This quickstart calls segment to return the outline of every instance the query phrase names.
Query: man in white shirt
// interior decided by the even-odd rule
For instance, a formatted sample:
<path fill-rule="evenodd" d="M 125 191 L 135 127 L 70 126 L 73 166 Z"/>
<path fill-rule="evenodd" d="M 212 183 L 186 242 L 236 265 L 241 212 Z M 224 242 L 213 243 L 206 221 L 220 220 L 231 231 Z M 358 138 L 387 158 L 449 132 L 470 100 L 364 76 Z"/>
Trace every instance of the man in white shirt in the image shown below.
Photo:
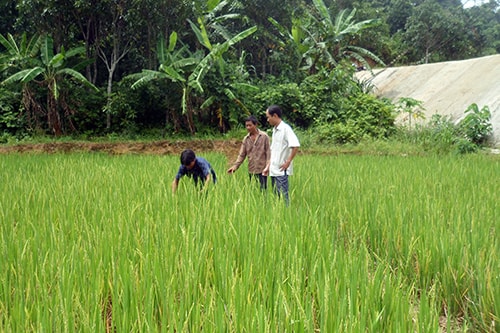
<path fill-rule="evenodd" d="M 282 120 L 282 111 L 280 107 L 276 105 L 271 105 L 266 111 L 267 120 L 273 127 L 273 131 L 271 143 L 271 156 L 270 161 L 263 171 L 263 175 L 270 175 L 273 188 L 279 196 L 283 195 L 287 206 L 289 205 L 289 189 L 288 176 L 293 175 L 293 160 L 297 153 L 300 146 L 299 140 L 290 126 Z"/>

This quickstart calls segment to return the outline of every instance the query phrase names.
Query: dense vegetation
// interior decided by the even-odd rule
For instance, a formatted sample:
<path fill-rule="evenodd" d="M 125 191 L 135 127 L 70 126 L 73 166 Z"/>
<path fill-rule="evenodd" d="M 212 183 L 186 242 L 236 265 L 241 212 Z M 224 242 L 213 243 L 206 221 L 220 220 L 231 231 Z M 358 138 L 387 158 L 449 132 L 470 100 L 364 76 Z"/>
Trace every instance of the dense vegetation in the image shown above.
<path fill-rule="evenodd" d="M 68 135 L 87 138 L 115 133 L 122 135 L 146 135 L 170 137 L 175 134 L 224 133 L 240 124 L 243 117 L 252 112 L 262 116 L 266 106 L 276 103 L 282 105 L 290 122 L 300 129 L 313 129 L 324 138 L 340 143 L 358 141 L 364 137 L 385 138 L 396 133 L 394 122 L 397 106 L 369 95 L 369 87 L 352 79 L 357 68 L 463 59 L 499 53 L 500 49 L 500 19 L 498 1 L 491 0 L 483 5 L 465 8 L 459 0 L 429 0 L 421 1 L 393 0 L 364 1 L 318 0 L 187 1 L 155 0 L 87 1 L 29 0 L 4 2 L 0 11 L 0 80 L 0 134 L 4 141 L 34 135 Z"/>

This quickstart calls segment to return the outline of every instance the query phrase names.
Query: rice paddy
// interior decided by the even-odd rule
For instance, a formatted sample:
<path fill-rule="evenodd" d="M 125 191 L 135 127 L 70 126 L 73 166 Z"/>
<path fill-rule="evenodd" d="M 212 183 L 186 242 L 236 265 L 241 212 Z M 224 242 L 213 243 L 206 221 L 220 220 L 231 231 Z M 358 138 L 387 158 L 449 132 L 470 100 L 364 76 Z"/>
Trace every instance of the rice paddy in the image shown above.
<path fill-rule="evenodd" d="M 0 331 L 5 332 L 312 332 L 497 332 L 500 328 L 500 247 L 498 236 L 500 228 L 500 159 L 479 155 L 456 157 L 340 156 L 299 155 L 294 163 L 295 174 L 290 177 L 291 203 L 289 208 L 270 191 L 260 192 L 257 182 L 249 181 L 245 165 L 234 175 L 224 174 L 229 164 L 224 155 L 215 153 L 200 154 L 211 162 L 218 175 L 218 183 L 200 194 L 189 178 L 182 178 L 176 196 L 172 195 L 170 186 L 178 167 L 178 156 L 72 154 L 9 154 L 0 156 L 0 256 Z"/>

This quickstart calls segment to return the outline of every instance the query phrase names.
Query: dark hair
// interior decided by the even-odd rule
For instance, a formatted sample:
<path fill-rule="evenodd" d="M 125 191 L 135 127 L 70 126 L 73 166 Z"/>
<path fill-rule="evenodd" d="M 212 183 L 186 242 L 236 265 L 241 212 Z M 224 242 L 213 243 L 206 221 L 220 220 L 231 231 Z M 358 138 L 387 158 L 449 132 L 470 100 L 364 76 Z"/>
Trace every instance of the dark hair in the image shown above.
<path fill-rule="evenodd" d="M 245 120 L 245 123 L 249 121 L 253 123 L 255 125 L 257 125 L 258 121 L 256 117 L 252 115 L 248 116 Z"/>
<path fill-rule="evenodd" d="M 180 160 L 182 165 L 188 165 L 192 163 L 196 158 L 195 154 L 192 150 L 188 149 L 186 149 L 181 153 Z"/>
<path fill-rule="evenodd" d="M 280 118 L 282 118 L 282 112 L 281 108 L 277 105 L 270 105 L 267 110 L 268 112 L 271 116 L 276 115 Z"/>

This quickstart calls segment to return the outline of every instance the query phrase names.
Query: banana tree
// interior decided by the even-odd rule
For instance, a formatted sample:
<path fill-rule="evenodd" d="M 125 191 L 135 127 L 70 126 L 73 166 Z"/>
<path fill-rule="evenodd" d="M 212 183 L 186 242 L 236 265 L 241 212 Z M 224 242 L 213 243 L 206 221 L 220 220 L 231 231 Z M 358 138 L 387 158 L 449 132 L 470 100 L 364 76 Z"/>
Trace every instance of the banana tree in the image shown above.
<path fill-rule="evenodd" d="M 63 116 L 68 116 L 74 112 L 68 107 L 66 103 L 60 103 L 60 98 L 61 86 L 66 79 L 70 78 L 93 89 L 98 92 L 98 88 L 89 82 L 83 75 L 73 68 L 66 67 L 67 60 L 72 57 L 85 53 L 85 48 L 81 47 L 74 48 L 66 51 L 63 47 L 59 53 L 54 54 L 53 41 L 50 36 L 45 36 L 42 40 L 40 51 L 40 58 L 33 58 L 34 62 L 31 64 L 32 68 L 27 68 L 21 69 L 4 80 L 2 84 L 21 83 L 23 91 L 31 91 L 33 83 L 47 89 L 47 102 L 46 107 L 47 123 L 50 130 L 57 136 L 63 134 L 63 129 L 60 108 Z M 33 98 L 31 98 L 29 103 L 24 106 L 29 110 L 35 109 L 39 111 L 44 107 Z M 84 66 L 85 62 L 78 65 L 79 67 Z"/>
<path fill-rule="evenodd" d="M 188 83 L 189 77 L 203 58 L 202 52 L 191 52 L 185 44 L 177 49 L 178 36 L 175 31 L 170 34 L 168 46 L 166 44 L 164 39 L 161 37 L 157 44 L 157 56 L 160 63 L 158 70 L 143 70 L 139 73 L 129 75 L 128 78 L 135 80 L 131 87 L 135 89 L 147 84 L 154 80 L 166 80 L 177 84 L 182 92 L 182 103 L 181 101 L 182 114 L 187 115 L 187 121 L 191 134 L 195 131 L 191 110 L 188 106 L 191 87 Z"/>
<path fill-rule="evenodd" d="M 5 50 L 0 56 L 0 71 L 12 69 L 18 69 L 26 67 L 33 63 L 33 59 L 37 57 L 43 39 L 37 35 L 28 40 L 26 33 L 22 33 L 20 43 L 17 43 L 13 36 L 9 32 L 6 36 L 0 35 L 0 42 L 5 49 Z"/>
<path fill-rule="evenodd" d="M 237 97 L 235 91 L 244 86 L 245 90 L 257 89 L 249 84 L 227 80 L 225 55 L 231 47 L 253 34 L 257 30 L 256 26 L 251 27 L 234 35 L 234 36 L 229 33 L 222 23 L 227 20 L 241 17 L 239 14 L 234 14 L 216 15 L 230 2 L 226 1 L 214 0 L 207 3 L 209 5 L 208 12 L 204 15 L 197 18 L 197 23 L 188 20 L 192 30 L 195 34 L 198 41 L 208 52 L 195 68 L 188 80 L 188 85 L 200 93 L 206 93 L 203 84 L 203 80 L 208 72 L 213 68 L 216 68 L 218 78 L 223 89 L 222 90 L 225 96 L 242 108 L 248 113 L 248 111 Z M 223 115 L 220 103 L 217 96 L 213 95 L 206 97 L 205 102 L 199 107 L 202 109 L 206 108 L 215 103 L 219 104 L 217 108 L 217 115 L 220 127 L 223 127 Z M 221 36 L 224 42 L 214 42 L 217 36 Z"/>
<path fill-rule="evenodd" d="M 329 67 L 333 67 L 337 66 L 338 62 L 343 59 L 355 60 L 362 64 L 367 68 L 372 68 L 368 62 L 367 58 L 371 59 L 377 63 L 384 65 L 383 61 L 373 53 L 363 47 L 352 45 L 350 41 L 352 37 L 360 33 L 364 30 L 372 27 L 380 23 L 380 19 L 371 19 L 358 22 L 354 21 L 356 9 L 349 11 L 346 9 L 342 10 L 334 17 L 331 16 L 329 10 L 323 0 L 313 0 L 317 14 L 312 16 L 316 23 L 317 29 L 310 34 L 316 46 L 317 53 L 315 63 L 320 62 Z"/>
<path fill-rule="evenodd" d="M 178 84 L 182 92 L 181 104 L 182 114 L 186 116 L 190 132 L 195 133 L 193 118 L 194 108 L 192 104 L 193 90 L 203 95 L 205 91 L 203 80 L 208 72 L 215 66 L 218 70 L 218 75 L 221 81 L 223 80 L 225 63 L 224 56 L 230 48 L 256 31 L 256 27 L 249 28 L 233 36 L 229 34 L 221 24 L 225 20 L 237 17 L 237 14 L 231 14 L 216 16 L 215 12 L 220 10 L 229 2 L 217 0 L 207 1 L 209 12 L 197 19 L 198 25 L 189 20 L 190 25 L 199 42 L 209 53 L 200 49 L 194 52 L 190 51 L 185 45 L 177 48 L 178 40 L 177 33 L 170 34 L 168 47 L 161 38 L 157 48 L 158 57 L 160 64 L 158 70 L 144 70 L 140 73 L 133 74 L 128 77 L 136 80 L 131 87 L 136 88 L 153 80 L 167 80 Z M 210 27 L 226 40 L 221 43 L 214 43 L 209 32 Z M 217 99 L 210 95 L 200 107 L 207 107 Z M 232 100 L 238 101 L 232 90 L 228 88 L 223 91 Z"/>
<path fill-rule="evenodd" d="M 6 36 L 0 35 L 0 42 L 5 49 L 4 52 L 0 54 L 0 71 L 4 72 L 4 75 L 9 76 L 11 73 L 35 66 L 42 41 L 41 36 L 37 35 L 34 36 L 28 40 L 26 33 L 21 36 L 19 44 L 11 34 L 7 34 Z M 43 109 L 36 103 L 36 99 L 34 93 L 29 84 L 22 84 L 21 89 L 22 98 L 21 102 L 26 112 L 26 119 L 28 124 L 32 129 L 40 126 L 38 121 L 39 117 L 43 115 Z"/>
<path fill-rule="evenodd" d="M 311 66 L 312 60 L 310 56 L 314 49 L 315 45 L 309 35 L 308 30 L 310 23 L 307 17 L 294 17 L 292 20 L 292 25 L 289 29 L 281 24 L 273 18 L 267 18 L 276 28 L 280 36 L 278 43 L 283 49 L 291 51 L 291 56 L 295 61 L 295 70 L 307 70 Z"/>

